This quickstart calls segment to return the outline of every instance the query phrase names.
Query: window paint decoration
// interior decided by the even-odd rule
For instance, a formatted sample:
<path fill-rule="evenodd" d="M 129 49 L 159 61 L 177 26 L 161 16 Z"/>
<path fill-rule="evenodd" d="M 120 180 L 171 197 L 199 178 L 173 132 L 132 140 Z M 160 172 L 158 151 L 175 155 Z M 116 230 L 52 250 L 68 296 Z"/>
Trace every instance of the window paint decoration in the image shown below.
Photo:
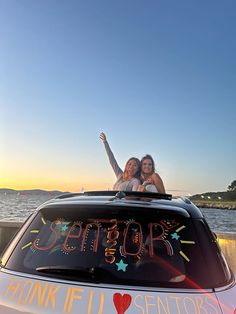
<path fill-rule="evenodd" d="M 186 262 L 190 262 L 190 258 L 187 254 L 184 249 L 186 245 L 194 245 L 195 241 L 183 238 L 181 234 L 186 227 L 175 219 L 163 219 L 147 223 L 146 225 L 134 219 L 123 220 L 111 219 L 88 219 L 84 221 L 80 219 L 76 221 L 66 221 L 62 218 L 58 218 L 53 221 L 48 221 L 43 215 L 40 220 L 41 227 L 29 230 L 29 236 L 30 240 L 22 245 L 21 250 L 26 252 L 28 248 L 33 253 L 48 252 L 48 258 L 59 251 L 62 255 L 69 256 L 74 253 L 87 254 L 94 254 L 95 258 L 98 254 L 103 265 L 109 265 L 114 271 L 121 272 L 126 272 L 136 267 L 137 269 L 151 259 L 155 261 L 158 256 L 160 261 L 164 258 L 162 257 L 170 258 L 177 254 Z"/>
<path fill-rule="evenodd" d="M 14 308 L 25 309 L 29 312 L 37 310 L 50 311 L 57 313 L 71 313 L 104 314 L 108 313 L 115 314 L 128 314 L 135 313 L 150 314 L 154 313 L 158 314 L 162 314 L 166 313 L 171 314 L 181 313 L 192 314 L 197 314 L 201 313 L 208 314 L 220 314 L 221 312 L 218 303 L 217 297 L 212 293 L 202 290 L 201 293 L 192 293 L 157 292 L 124 290 L 89 287 L 77 285 L 73 285 L 47 281 L 22 278 L 13 275 L 1 274 L 0 276 L 1 284 L 0 288 L 1 302 L 10 305 Z M 221 307 L 223 308 L 225 313 L 233 313 L 233 303 L 229 302 L 231 306 L 221 303 Z"/>

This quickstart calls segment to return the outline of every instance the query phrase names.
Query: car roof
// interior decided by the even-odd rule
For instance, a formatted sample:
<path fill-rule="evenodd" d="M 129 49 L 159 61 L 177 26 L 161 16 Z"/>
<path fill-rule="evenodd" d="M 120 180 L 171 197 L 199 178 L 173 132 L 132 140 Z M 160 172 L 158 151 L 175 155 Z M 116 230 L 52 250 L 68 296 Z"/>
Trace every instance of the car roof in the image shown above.
<path fill-rule="evenodd" d="M 166 210 L 172 213 L 181 214 L 182 216 L 194 218 L 204 218 L 201 212 L 189 199 L 182 197 L 173 197 L 169 194 L 154 193 L 122 191 L 87 191 L 89 192 L 77 193 L 69 193 L 63 194 L 57 197 L 46 202 L 39 207 L 38 210 L 48 207 L 84 205 L 99 206 L 97 205 L 108 206 L 118 206 L 123 207 L 125 206 L 131 208 L 133 207 L 147 210 L 152 209 Z"/>

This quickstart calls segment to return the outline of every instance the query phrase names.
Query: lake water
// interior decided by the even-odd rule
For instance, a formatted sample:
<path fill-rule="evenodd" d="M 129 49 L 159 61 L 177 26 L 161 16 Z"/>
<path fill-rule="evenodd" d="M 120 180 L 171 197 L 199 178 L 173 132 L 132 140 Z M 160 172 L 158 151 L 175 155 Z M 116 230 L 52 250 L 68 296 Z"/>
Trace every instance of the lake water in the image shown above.
<path fill-rule="evenodd" d="M 0 220 L 17 221 L 23 221 L 40 205 L 46 201 L 54 197 L 53 193 L 37 194 L 32 194 L 26 193 L 0 193 Z M 209 209 L 201 209 L 212 230 L 219 232 L 236 232 L 236 210 L 223 210 L 211 208 Z"/>

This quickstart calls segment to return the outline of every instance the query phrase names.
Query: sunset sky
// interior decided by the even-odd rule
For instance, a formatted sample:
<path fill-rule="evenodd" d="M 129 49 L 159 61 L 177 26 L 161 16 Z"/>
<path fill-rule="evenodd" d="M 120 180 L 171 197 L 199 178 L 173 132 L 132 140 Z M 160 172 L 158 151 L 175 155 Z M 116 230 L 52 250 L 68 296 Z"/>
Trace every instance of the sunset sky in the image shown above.
<path fill-rule="evenodd" d="M 167 191 L 176 194 L 192 194 L 210 191 L 223 191 L 236 177 L 236 0 L 220 1 L 132 0 L 64 1 L 0 0 L 0 188 L 78 191 L 85 189 L 107 189 L 112 187 L 115 178 L 98 135 L 103 130 L 122 169 L 127 159 L 133 155 L 139 158 L 148 153 L 154 157 L 157 171 L 164 181 Z"/>

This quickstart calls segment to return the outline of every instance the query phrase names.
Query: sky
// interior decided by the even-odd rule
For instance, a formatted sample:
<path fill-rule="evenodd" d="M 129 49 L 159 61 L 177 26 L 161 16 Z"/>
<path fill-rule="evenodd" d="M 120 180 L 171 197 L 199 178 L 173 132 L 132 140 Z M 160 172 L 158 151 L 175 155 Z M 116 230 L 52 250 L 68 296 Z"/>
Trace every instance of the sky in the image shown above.
<path fill-rule="evenodd" d="M 156 169 L 164 181 L 167 193 L 187 195 L 212 191 L 224 191 L 236 177 L 236 17 L 236 2 L 232 0 L 221 1 L 215 0 L 184 1 L 168 0 L 122 0 L 116 1 L 106 0 L 92 1 L 62 0 L 39 1 L 33 0 L 0 0 L 0 188 L 58 190 L 63 191 L 98 190 L 111 188 L 116 179 L 99 136 L 100 132 L 105 132 L 109 143 L 121 168 L 125 166 L 126 161 L 133 156 L 141 158 L 147 153 L 152 155 L 156 163 Z"/>

